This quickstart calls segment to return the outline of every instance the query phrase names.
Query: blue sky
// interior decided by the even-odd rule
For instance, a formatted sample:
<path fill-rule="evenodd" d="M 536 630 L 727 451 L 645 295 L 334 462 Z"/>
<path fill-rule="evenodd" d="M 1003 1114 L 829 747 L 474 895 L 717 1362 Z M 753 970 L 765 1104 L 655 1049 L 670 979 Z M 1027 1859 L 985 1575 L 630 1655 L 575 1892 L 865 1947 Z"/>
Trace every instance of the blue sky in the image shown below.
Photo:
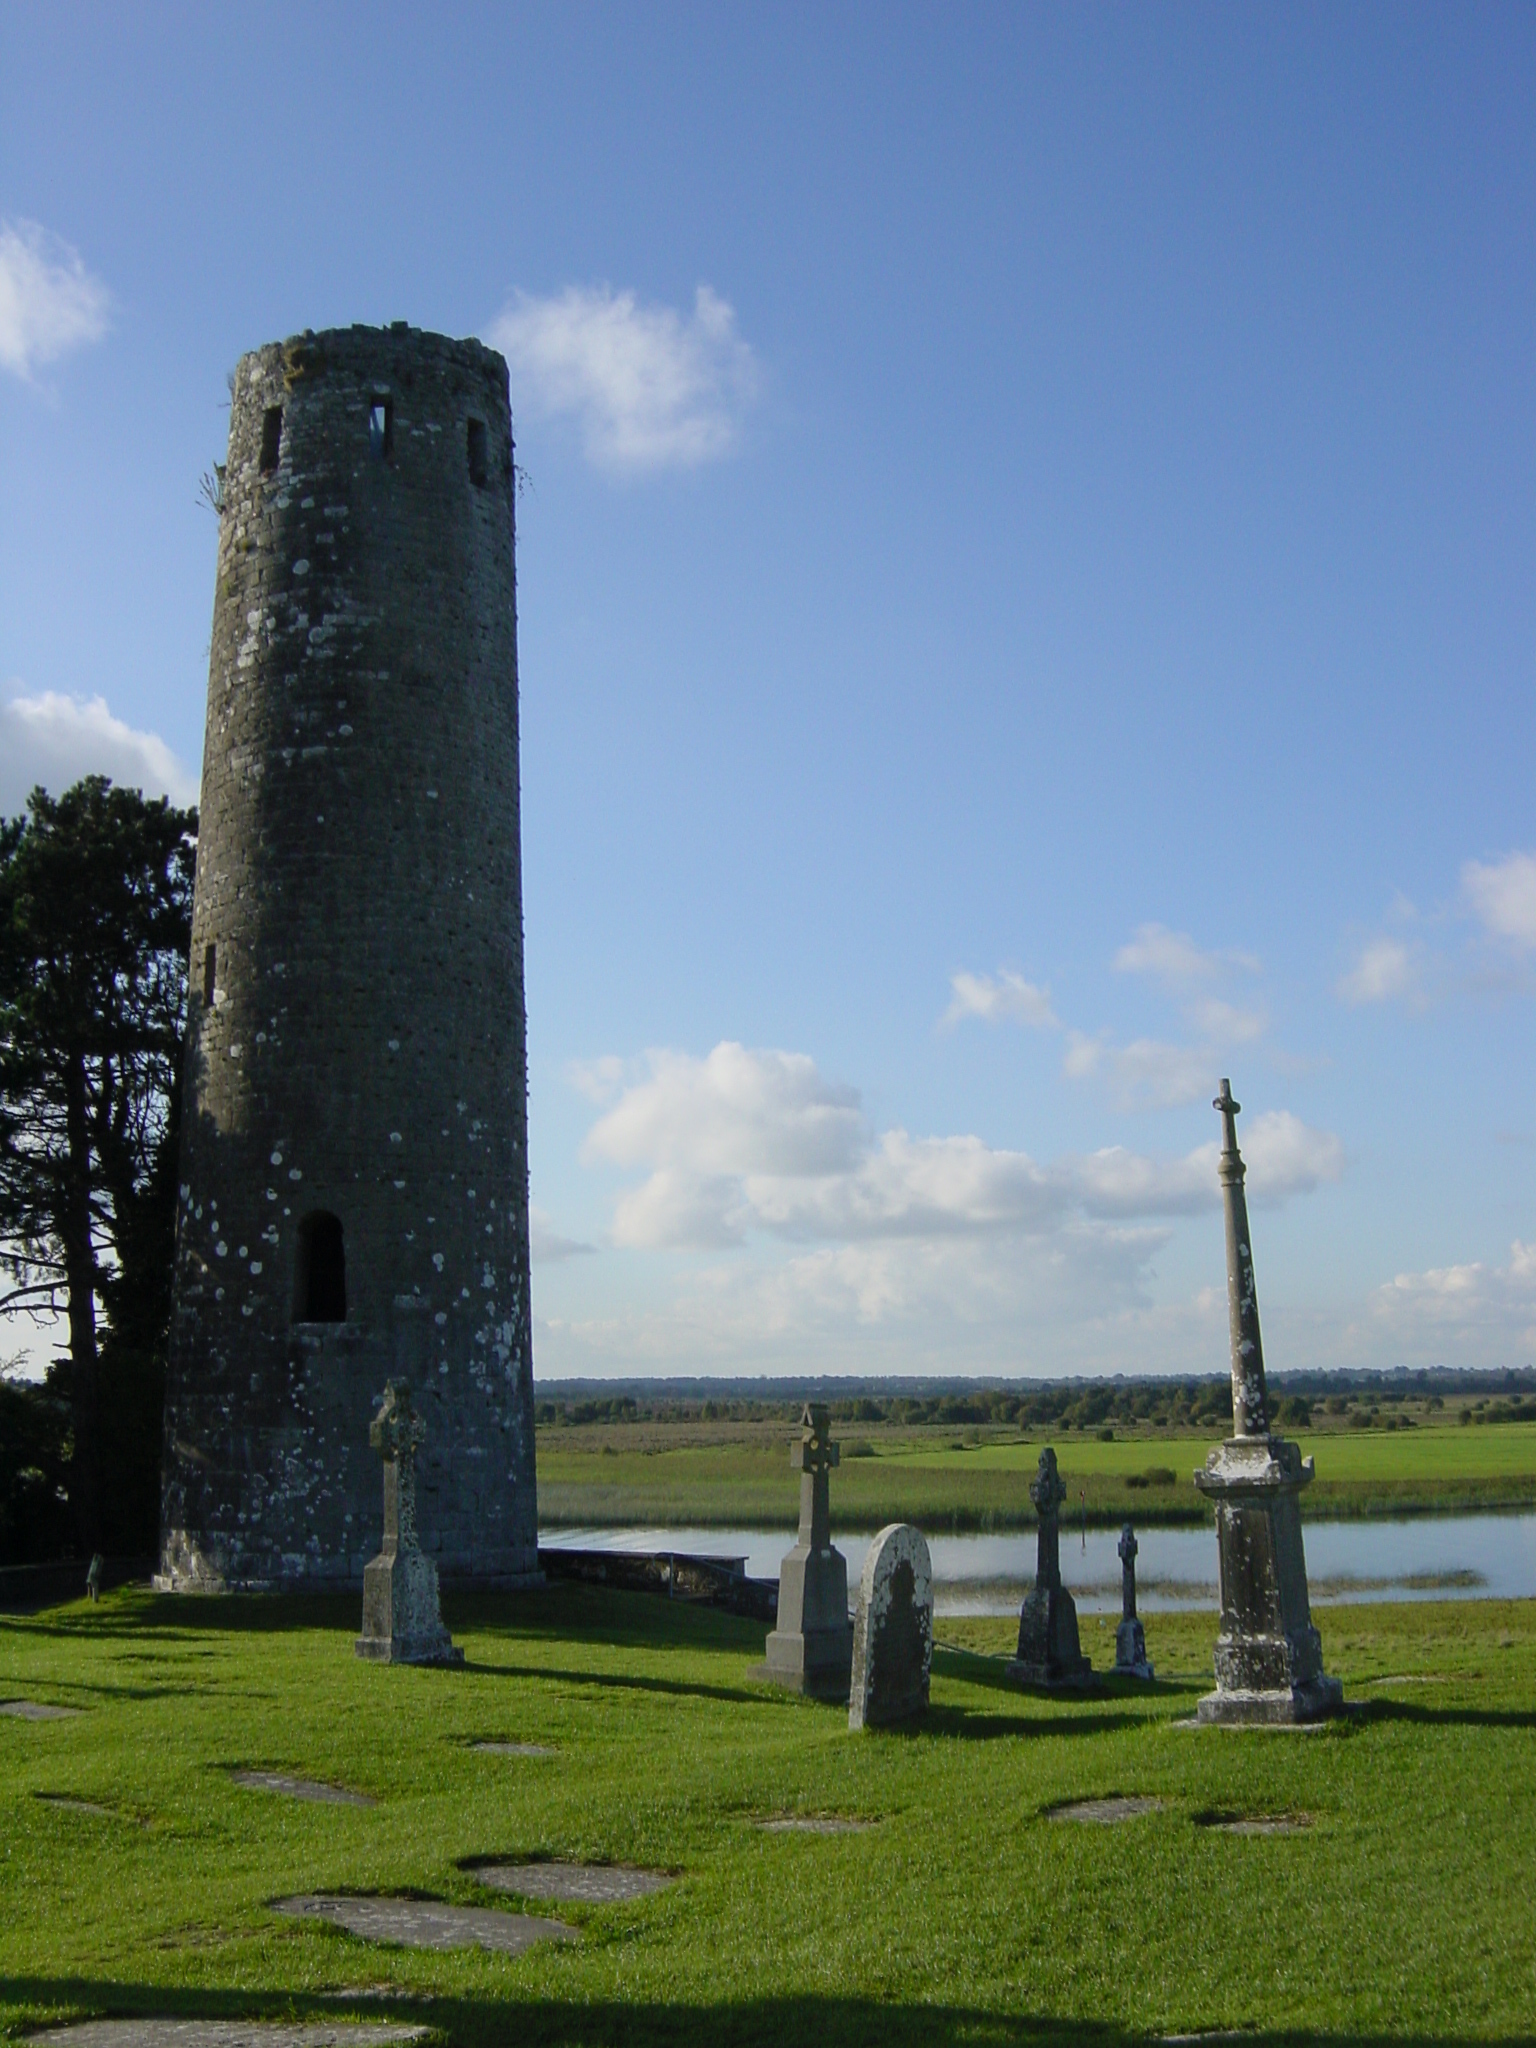
<path fill-rule="evenodd" d="M 58 6 L 0 13 L 0 799 L 95 768 L 188 794 L 200 755 L 215 534 L 197 479 L 222 452 L 226 374 L 242 350 L 306 327 L 403 318 L 506 349 L 526 487 L 518 521 L 537 1371 L 541 1373 L 1219 1371 L 1226 1330 L 1211 1092 L 1227 1072 L 1241 1101 L 1271 1365 L 1527 1364 L 1536 1353 L 1536 749 L 1533 408 L 1536 18 L 1529 9 L 702 8 L 87 10 Z"/>

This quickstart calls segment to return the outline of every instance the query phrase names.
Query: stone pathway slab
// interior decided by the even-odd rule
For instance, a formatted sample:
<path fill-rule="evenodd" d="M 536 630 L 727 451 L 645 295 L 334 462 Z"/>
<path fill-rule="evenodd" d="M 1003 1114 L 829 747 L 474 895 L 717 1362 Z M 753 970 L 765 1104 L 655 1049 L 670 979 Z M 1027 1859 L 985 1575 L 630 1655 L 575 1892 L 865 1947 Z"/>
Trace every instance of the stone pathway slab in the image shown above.
<path fill-rule="evenodd" d="M 31 1721 L 43 1721 L 64 1718 L 77 1717 L 81 1710 L 22 1699 L 15 1699 L 0 1702 L 0 1714 Z"/>
<path fill-rule="evenodd" d="M 1131 1796 L 1115 1796 L 1064 1803 L 1045 1809 L 1044 1817 L 1053 1821 L 1068 1821 L 1086 1824 L 1110 1825 L 1129 1820 L 1160 1809 L 1163 1801 L 1155 1797 Z"/>
<path fill-rule="evenodd" d="M 273 1901 L 272 1910 L 291 1916 L 323 1919 L 363 1939 L 437 1951 L 473 1946 L 517 1956 L 541 1939 L 577 1940 L 576 1932 L 559 1921 L 492 1909 L 453 1906 L 442 1902 L 391 1898 L 307 1895 Z"/>
<path fill-rule="evenodd" d="M 264 1790 L 306 1801 L 347 1805 L 359 1807 L 372 1807 L 376 1802 L 371 1797 L 341 1788 L 280 1773 L 242 1770 L 231 1773 L 232 1782 L 247 1788 Z"/>
<path fill-rule="evenodd" d="M 559 1753 L 552 1747 L 530 1743 L 486 1740 L 476 1742 L 471 1746 L 478 1752 L 491 1754 L 526 1757 L 550 1757 Z"/>
<path fill-rule="evenodd" d="M 482 1884 L 531 1898 L 598 1904 L 629 1900 L 658 1892 L 676 1881 L 668 1874 L 627 1866 L 600 1866 L 553 1861 L 478 1866 L 473 1873 Z"/>
<path fill-rule="evenodd" d="M 418 2040 L 427 2030 L 424 2026 L 398 2023 L 329 2022 L 286 2024 L 248 2020 L 180 2019 L 143 2017 L 94 2020 L 27 2036 L 28 2041 L 54 2048 L 365 2048 L 365 2044 Z"/>

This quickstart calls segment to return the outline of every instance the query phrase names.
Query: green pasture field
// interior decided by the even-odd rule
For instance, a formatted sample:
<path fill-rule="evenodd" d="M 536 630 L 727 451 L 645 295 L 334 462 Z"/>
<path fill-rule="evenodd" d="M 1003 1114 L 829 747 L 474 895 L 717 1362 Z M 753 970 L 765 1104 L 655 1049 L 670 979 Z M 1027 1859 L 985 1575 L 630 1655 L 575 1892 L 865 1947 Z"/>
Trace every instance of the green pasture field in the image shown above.
<path fill-rule="evenodd" d="M 1345 1679 L 1349 1717 L 1312 1733 L 1180 1728 L 1208 1681 L 1213 1615 L 1151 1616 L 1146 1627 L 1160 1683 L 1071 1702 L 1016 1692 L 1003 1679 L 1008 1623 L 941 1622 L 929 1719 L 916 1731 L 850 1737 L 845 1714 L 753 1683 L 763 1630 L 701 1607 L 566 1585 L 538 1595 L 450 1602 L 449 1618 L 469 1660 L 462 1673 L 389 1669 L 355 1659 L 356 1602 L 161 1599 L 137 1591 L 0 1625 L 0 1692 L 79 1708 L 78 1719 L 0 1721 L 0 2031 L 108 2014 L 415 2020 L 451 2044 L 1089 2043 L 1108 2048 L 1163 2035 L 1239 2028 L 1250 2041 L 1514 2041 L 1536 2037 L 1536 1602 L 1361 1606 L 1323 1616 L 1327 1663 Z M 629 1861 L 677 1874 L 670 1890 L 625 1905 L 551 1907 L 581 1938 L 507 1956 L 406 1950 L 274 1915 L 270 1900 L 306 1890 L 407 1894 L 516 1910 L 476 1881 L 475 1858 Z M 232 1783 L 240 1766 L 287 1771 L 372 1795 L 373 1808 L 306 1804 Z M 1115 1794 L 1152 1796 L 1161 1808 L 1112 1828 L 1053 1821 L 1054 1803 Z M 788 1814 L 858 1817 L 868 1830 L 834 1835 L 764 1832 L 755 1821 Z M 1238 1836 L 1199 1823 L 1211 1815 L 1298 1819 L 1296 1833 Z M 546 1743 L 550 1758 L 483 1755 L 478 1739 Z M 1111 1657 L 1109 1632 L 1088 1624 L 1084 1643 L 1101 1666 Z"/>
<path fill-rule="evenodd" d="M 541 1524 L 545 1526 L 794 1526 L 799 1488 L 787 1461 L 790 1432 L 784 1424 L 655 1425 L 610 1423 L 540 1429 L 537 1449 Z M 1045 1438 L 1006 1429 L 908 1429 L 850 1424 L 843 1431 L 843 1460 L 833 1480 L 833 1522 L 844 1529 L 876 1529 L 891 1520 L 911 1520 L 932 1533 L 1001 1530 L 1033 1525 L 1027 1487 Z M 1504 1510 L 1536 1506 L 1536 1423 L 1511 1423 L 1489 1428 L 1436 1423 L 1410 1429 L 1298 1432 L 1304 1454 L 1315 1457 L 1318 1478 L 1303 1496 L 1303 1512 L 1312 1519 L 1346 1515 Z M 1103 1440 L 1073 1432 L 1052 1437 L 1069 1490 L 1068 1517 L 1084 1512 L 1092 1524 L 1198 1522 L 1207 1516 L 1191 1478 L 1217 1437 L 1158 1433 Z"/>

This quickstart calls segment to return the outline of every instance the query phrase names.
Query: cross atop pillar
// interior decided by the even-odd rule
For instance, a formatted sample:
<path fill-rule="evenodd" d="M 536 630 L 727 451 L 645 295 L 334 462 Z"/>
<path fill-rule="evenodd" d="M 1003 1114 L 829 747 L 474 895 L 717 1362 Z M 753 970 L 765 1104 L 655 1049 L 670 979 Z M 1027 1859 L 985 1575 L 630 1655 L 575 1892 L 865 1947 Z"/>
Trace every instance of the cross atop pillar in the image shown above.
<path fill-rule="evenodd" d="M 1123 1525 L 1116 1551 L 1122 1563 L 1122 1621 L 1131 1621 L 1137 1619 L 1136 1600 L 1135 1561 L 1139 1548 L 1132 1524 Z"/>
<path fill-rule="evenodd" d="M 1241 1105 L 1233 1098 L 1229 1079 L 1223 1078 L 1213 1105 L 1223 1118 L 1223 1143 L 1218 1170 L 1223 1193 L 1226 1233 L 1234 1439 L 1269 1434 L 1265 1377 L 1244 1183 L 1245 1169 L 1237 1144 L 1235 1119 Z"/>
<path fill-rule="evenodd" d="M 1036 1478 L 1030 1483 L 1029 1494 L 1038 1514 L 1037 1587 L 1054 1589 L 1060 1586 L 1059 1546 L 1059 1511 L 1069 1492 L 1060 1475 L 1054 1449 L 1048 1445 L 1040 1453 Z"/>
<path fill-rule="evenodd" d="M 830 1439 L 830 1410 L 825 1404 L 806 1403 L 802 1413 L 802 1440 L 790 1447 L 791 1466 L 802 1473 L 799 1540 L 816 1552 L 830 1547 L 829 1473 L 840 1461 L 840 1446 Z"/>
<path fill-rule="evenodd" d="M 427 1434 L 426 1423 L 413 1411 L 409 1382 L 401 1377 L 387 1381 L 381 1405 L 368 1432 L 370 1444 L 384 1462 L 384 1525 L 382 1555 L 391 1557 L 418 1546 L 416 1522 L 414 1465 L 416 1453 Z"/>

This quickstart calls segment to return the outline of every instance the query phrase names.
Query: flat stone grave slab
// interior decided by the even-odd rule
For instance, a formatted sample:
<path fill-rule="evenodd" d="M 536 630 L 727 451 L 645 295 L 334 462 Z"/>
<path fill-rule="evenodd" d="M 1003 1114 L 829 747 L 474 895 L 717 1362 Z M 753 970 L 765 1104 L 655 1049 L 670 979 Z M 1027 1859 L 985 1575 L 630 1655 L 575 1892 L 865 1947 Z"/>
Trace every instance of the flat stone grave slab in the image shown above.
<path fill-rule="evenodd" d="M 126 1814 L 118 1809 L 69 1794 L 44 1791 L 36 1791 L 33 1796 L 46 1805 L 92 1816 L 128 1821 L 137 1825 L 144 1825 L 134 1816 Z"/>
<path fill-rule="evenodd" d="M 1312 1817 L 1304 1813 L 1261 1815 L 1247 1815 L 1218 1811 L 1195 1814 L 1194 1822 L 1197 1827 L 1238 1835 L 1272 1835 L 1298 1833 L 1310 1827 Z"/>
<path fill-rule="evenodd" d="M 306 1801 L 364 1807 L 371 1807 L 377 1802 L 371 1797 L 342 1788 L 277 1772 L 241 1770 L 231 1773 L 232 1782 L 250 1789 L 259 1789 Z"/>
<path fill-rule="evenodd" d="M 540 1939 L 576 1940 L 576 1932 L 558 1921 L 493 1909 L 454 1906 L 441 1902 L 394 1898 L 306 1895 L 272 1901 L 272 1910 L 294 1917 L 322 1919 L 361 1938 L 438 1951 L 474 1946 L 509 1955 L 520 1955 Z"/>
<path fill-rule="evenodd" d="M 534 1898 L 596 1904 L 625 1901 L 659 1892 L 676 1881 L 670 1874 L 627 1866 L 588 1865 L 550 1861 L 476 1866 L 471 1873 L 489 1887 Z"/>
<path fill-rule="evenodd" d="M 525 1757 L 550 1757 L 559 1753 L 551 1746 L 522 1742 L 485 1740 L 473 1743 L 473 1749 L 481 1753 Z"/>
<path fill-rule="evenodd" d="M 1110 1825 L 1126 1821 L 1160 1809 L 1163 1802 L 1154 1796 L 1116 1796 L 1067 1802 L 1044 1809 L 1044 1817 L 1053 1821 L 1066 1821 L 1096 1825 Z"/>
<path fill-rule="evenodd" d="M 0 1714 L 30 1721 L 42 1721 L 78 1716 L 81 1710 L 23 1699 L 14 1699 L 0 1702 Z"/>
<path fill-rule="evenodd" d="M 417 2040 L 428 2030 L 424 2026 L 399 2023 L 318 2022 L 294 2024 L 239 2020 L 132 2017 L 89 2021 L 27 2036 L 26 2040 L 53 2048 L 365 2048 L 365 2044 Z"/>
<path fill-rule="evenodd" d="M 813 1816 L 789 1815 L 754 1820 L 753 1825 L 764 1831 L 775 1832 L 799 1832 L 828 1835 L 869 1830 L 877 1824 L 873 1820 L 839 1816 Z"/>

